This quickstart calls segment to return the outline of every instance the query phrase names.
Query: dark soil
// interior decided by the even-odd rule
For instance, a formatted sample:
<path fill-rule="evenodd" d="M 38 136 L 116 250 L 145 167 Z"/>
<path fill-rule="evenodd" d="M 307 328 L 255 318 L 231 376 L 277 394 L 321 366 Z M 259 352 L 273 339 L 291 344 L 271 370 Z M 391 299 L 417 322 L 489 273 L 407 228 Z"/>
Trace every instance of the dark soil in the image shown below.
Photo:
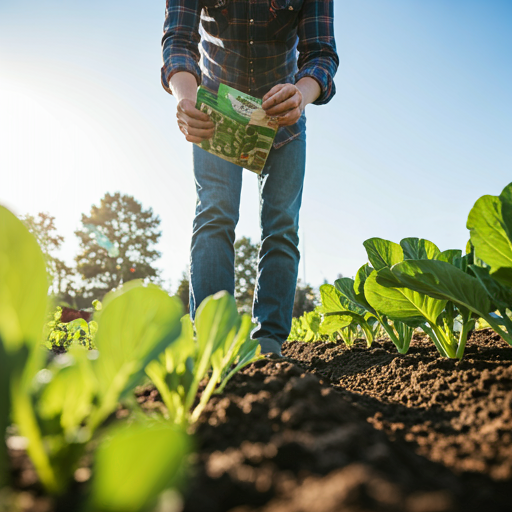
<path fill-rule="evenodd" d="M 408 355 L 400 356 L 391 342 L 381 340 L 368 349 L 362 344 L 349 349 L 342 344 L 290 342 L 284 345 L 285 361 L 266 360 L 253 365 L 234 378 L 223 396 L 214 398 L 201 418 L 196 431 L 199 448 L 196 477 L 187 493 L 185 512 L 353 512 L 357 511 L 462 512 L 512 511 L 512 349 L 491 331 L 479 331 L 470 338 L 463 362 L 441 359 L 429 340 L 415 339 Z"/>
<path fill-rule="evenodd" d="M 363 343 L 349 349 L 342 344 L 289 342 L 284 347 L 285 360 L 266 359 L 250 366 L 233 378 L 222 395 L 212 399 L 194 429 L 198 449 L 194 464 L 194 473 L 185 496 L 184 512 L 512 512 L 512 349 L 491 331 L 474 332 L 468 343 L 465 358 L 461 362 L 442 359 L 429 341 L 416 338 L 408 354 L 402 357 L 390 342 L 379 340 L 368 350 Z M 138 400 L 147 409 L 163 408 L 157 390 L 145 388 L 139 391 Z M 36 499 L 43 506 L 23 509 L 40 512 L 54 512 L 54 508 Z M 18 472 L 18 478 L 35 478 L 28 467 Z M 18 465 L 26 464 L 26 458 L 21 458 Z"/>

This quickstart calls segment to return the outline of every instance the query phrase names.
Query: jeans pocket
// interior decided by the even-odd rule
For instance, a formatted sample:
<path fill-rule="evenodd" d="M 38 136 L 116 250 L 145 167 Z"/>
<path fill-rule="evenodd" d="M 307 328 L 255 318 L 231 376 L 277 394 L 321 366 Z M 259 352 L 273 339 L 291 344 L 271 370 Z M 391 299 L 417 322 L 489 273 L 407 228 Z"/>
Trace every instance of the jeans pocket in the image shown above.
<path fill-rule="evenodd" d="M 202 0 L 202 5 L 204 13 L 201 17 L 201 24 L 207 33 L 214 37 L 220 37 L 224 31 L 228 28 L 229 22 L 229 0 Z"/>
<path fill-rule="evenodd" d="M 298 23 L 298 18 L 299 12 L 305 0 L 271 0 L 270 15 L 270 19 L 268 27 L 268 35 L 271 40 L 286 41 L 292 32 L 296 27 Z"/>

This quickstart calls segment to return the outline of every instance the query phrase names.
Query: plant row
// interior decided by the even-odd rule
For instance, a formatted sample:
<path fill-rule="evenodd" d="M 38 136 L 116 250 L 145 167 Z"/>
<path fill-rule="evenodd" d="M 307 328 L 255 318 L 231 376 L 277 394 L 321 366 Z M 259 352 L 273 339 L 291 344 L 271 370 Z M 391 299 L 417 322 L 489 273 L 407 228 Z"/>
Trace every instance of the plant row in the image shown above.
<path fill-rule="evenodd" d="M 369 262 L 359 269 L 354 279 L 340 278 L 332 285 L 327 284 L 320 287 L 322 304 L 315 311 L 295 320 L 291 335 L 309 341 L 320 339 L 335 339 L 338 335 L 350 346 L 355 336 L 362 332 L 369 347 L 379 331 L 386 333 L 402 355 L 407 353 L 414 331 L 419 328 L 426 333 L 442 356 L 449 358 L 463 358 L 467 337 L 481 318 L 508 343 L 512 345 L 512 182 L 497 196 L 486 195 L 477 200 L 469 214 L 467 225 L 471 235 L 464 255 L 461 250 L 440 250 L 432 241 L 416 238 L 404 238 L 399 244 L 379 238 L 372 238 L 364 242 Z"/>
<path fill-rule="evenodd" d="M 205 300 L 198 309 L 194 325 L 188 316 L 184 316 L 180 299 L 172 297 L 156 286 L 135 280 L 108 294 L 102 304 L 95 303 L 94 321 L 89 322 L 81 318 L 68 323 L 62 322 L 62 310 L 58 310 L 45 332 L 46 342 L 67 347 L 67 352 L 47 363 L 48 352 L 42 343 L 43 329 L 48 308 L 48 283 L 44 258 L 35 239 L 15 216 L 0 206 L 0 397 L 0 433 L 0 487 L 8 484 L 9 468 L 7 447 L 3 437 L 12 421 L 18 433 L 27 443 L 27 452 L 46 491 L 59 496 L 67 491 L 85 454 L 95 445 L 93 475 L 84 509 L 97 512 L 149 510 L 160 492 L 176 484 L 183 476 L 186 458 L 193 447 L 186 428 L 198 418 L 213 393 L 221 391 L 234 373 L 260 357 L 258 342 L 250 339 L 251 317 L 238 315 L 234 298 L 222 292 Z M 167 407 L 167 417 L 150 417 L 139 410 L 132 391 L 148 377 L 153 380 Z M 111 421 L 120 401 L 133 410 L 129 422 Z M 200 397 L 196 400 L 201 381 L 207 384 Z M 143 467 L 145 471 L 133 471 L 133 467 Z"/>

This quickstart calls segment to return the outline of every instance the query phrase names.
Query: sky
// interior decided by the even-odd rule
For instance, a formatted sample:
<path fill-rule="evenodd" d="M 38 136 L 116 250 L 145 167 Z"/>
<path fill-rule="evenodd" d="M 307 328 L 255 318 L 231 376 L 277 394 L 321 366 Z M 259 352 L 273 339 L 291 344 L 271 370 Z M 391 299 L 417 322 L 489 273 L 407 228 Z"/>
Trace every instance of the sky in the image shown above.
<path fill-rule="evenodd" d="M 512 2 L 508 0 L 335 0 L 335 29 L 340 65 L 335 79 L 337 94 L 327 106 L 307 106 L 307 167 L 300 226 L 302 260 L 298 277 L 316 287 L 341 275 L 352 277 L 367 260 L 362 242 L 372 236 L 396 241 L 414 235 L 435 242 L 441 249 L 464 248 L 469 235 L 465 226 L 470 208 L 482 194 L 498 195 L 512 179 Z M 82 216 L 108 192 L 131 194 L 146 208 L 151 207 L 161 220 L 162 237 L 158 248 L 163 254 L 157 263 L 167 284 L 175 290 L 187 265 L 195 198 L 191 158 L 192 148 L 175 125 L 175 100 L 160 85 L 161 41 L 165 2 L 153 0 L 45 0 L 0 0 L 0 202 L 19 215 L 46 211 L 55 217 L 57 229 L 66 239 L 60 256 L 71 263 L 79 247 L 75 232 Z M 259 240 L 257 177 L 245 170 L 241 212 L 237 235 Z"/>

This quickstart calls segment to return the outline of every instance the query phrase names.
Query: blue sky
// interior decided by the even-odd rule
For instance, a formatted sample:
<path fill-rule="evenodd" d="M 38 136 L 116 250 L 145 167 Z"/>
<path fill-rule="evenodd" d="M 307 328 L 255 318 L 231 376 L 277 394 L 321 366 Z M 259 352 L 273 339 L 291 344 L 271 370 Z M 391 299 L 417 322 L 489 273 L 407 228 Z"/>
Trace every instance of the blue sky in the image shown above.
<path fill-rule="evenodd" d="M 327 107 L 308 107 L 308 141 L 307 174 L 301 216 L 301 235 L 305 266 L 301 264 L 300 275 L 316 287 L 325 279 L 332 282 L 340 273 L 351 277 L 366 260 L 362 241 L 375 236 L 397 241 L 409 235 L 431 239 L 443 249 L 464 247 L 468 236 L 465 224 L 470 208 L 481 194 L 498 194 L 512 179 L 512 2 L 505 0 L 360 0 L 349 2 L 335 0 L 335 24 L 340 66 L 336 79 L 337 95 Z M 70 261 L 77 249 L 76 230 L 81 216 L 107 192 L 130 193 L 161 217 L 163 232 L 159 266 L 174 288 L 186 266 L 195 198 L 191 166 L 191 148 L 178 131 L 175 121 L 175 101 L 160 87 L 160 41 L 165 5 L 163 1 L 110 0 L 23 2 L 0 0 L 0 202 L 20 214 L 47 211 L 56 217 L 57 228 L 67 238 L 62 255 Z M 241 218 L 236 234 L 259 238 L 256 176 L 245 173 Z"/>

